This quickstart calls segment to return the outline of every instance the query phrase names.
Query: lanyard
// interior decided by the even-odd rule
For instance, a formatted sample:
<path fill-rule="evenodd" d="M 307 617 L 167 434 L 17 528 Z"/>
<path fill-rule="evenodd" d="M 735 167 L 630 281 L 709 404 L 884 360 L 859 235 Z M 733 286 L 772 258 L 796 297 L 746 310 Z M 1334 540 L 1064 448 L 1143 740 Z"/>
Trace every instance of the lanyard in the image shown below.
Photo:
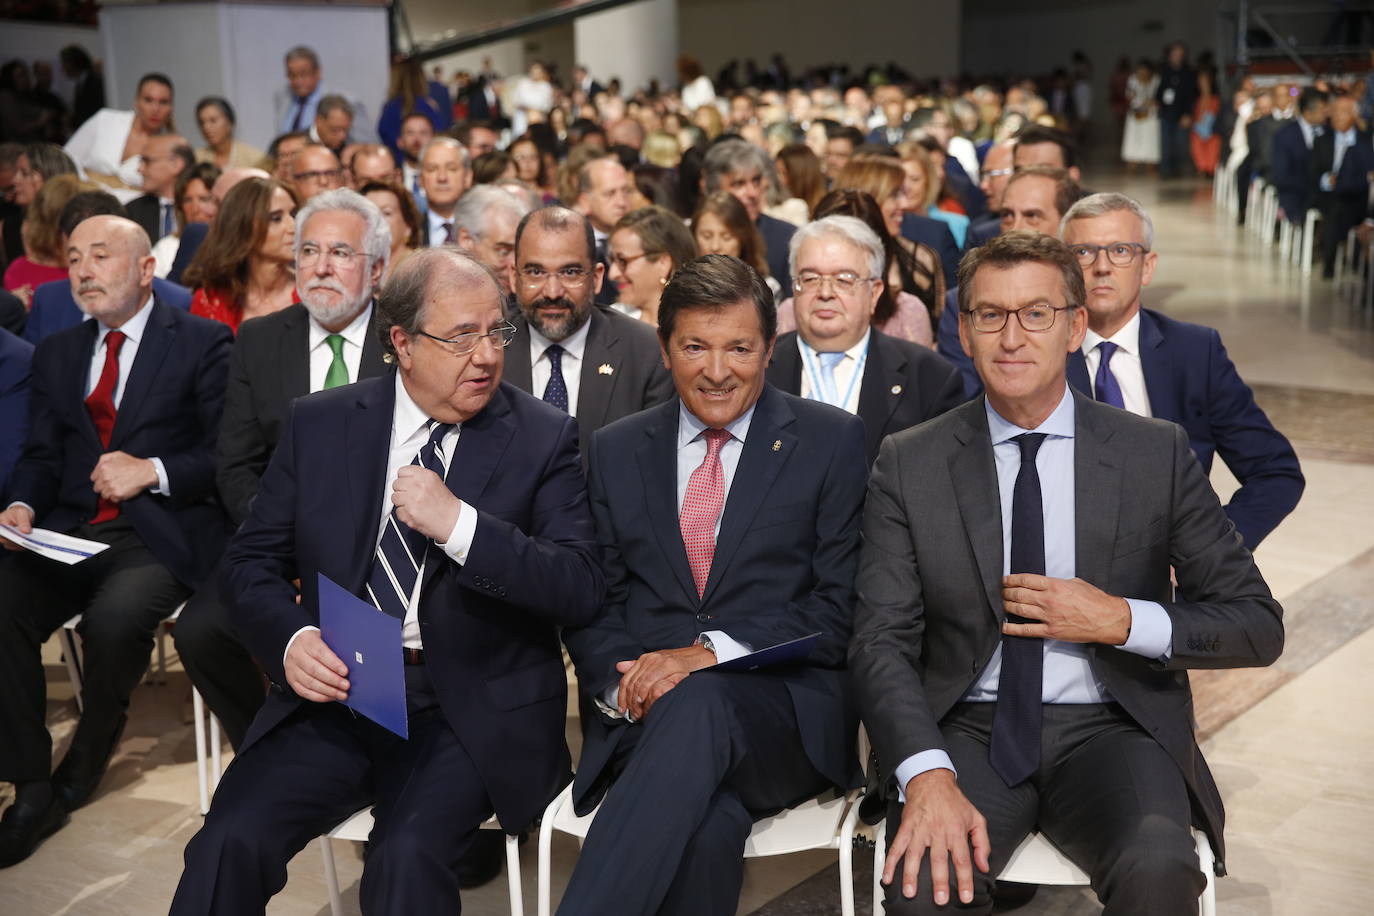
<path fill-rule="evenodd" d="M 824 384 L 818 357 L 810 346 L 799 339 L 801 356 L 809 378 L 813 398 L 848 411 L 848 404 L 862 376 L 867 354 L 867 347 L 856 359 L 856 364 L 842 400 L 835 400 L 836 391 Z"/>

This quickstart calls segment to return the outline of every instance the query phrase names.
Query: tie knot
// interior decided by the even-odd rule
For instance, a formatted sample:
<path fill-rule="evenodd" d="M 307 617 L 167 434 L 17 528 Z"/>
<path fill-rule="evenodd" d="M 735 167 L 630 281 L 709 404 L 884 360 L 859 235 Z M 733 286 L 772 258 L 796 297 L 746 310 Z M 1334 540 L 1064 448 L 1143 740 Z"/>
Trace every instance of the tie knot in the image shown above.
<path fill-rule="evenodd" d="M 1120 346 L 1112 342 L 1104 340 L 1096 346 L 1101 358 L 1102 364 L 1107 364 Z"/>
<path fill-rule="evenodd" d="M 731 433 L 724 429 L 708 428 L 702 434 L 706 442 L 708 451 L 708 456 L 717 456 L 723 446 L 731 437 Z"/>
<path fill-rule="evenodd" d="M 559 344 L 554 344 L 545 349 L 545 354 L 552 366 L 556 368 L 560 367 L 561 361 L 561 357 L 565 351 Z"/>
<path fill-rule="evenodd" d="M 108 353 L 118 354 L 122 345 L 128 336 L 122 331 L 114 330 L 108 333 L 105 342 Z"/>
<path fill-rule="evenodd" d="M 453 429 L 456 424 L 448 423 L 442 423 L 431 418 L 427 423 L 430 433 L 429 441 L 431 445 L 437 445 L 449 431 Z"/>
<path fill-rule="evenodd" d="M 1022 462 L 1033 462 L 1041 445 L 1047 436 L 1041 433 L 1024 433 L 1013 438 L 1020 448 Z"/>
<path fill-rule="evenodd" d="M 819 359 L 823 367 L 827 370 L 832 370 L 848 355 L 843 351 L 838 352 L 828 352 L 818 353 Z"/>
<path fill-rule="evenodd" d="M 335 357 L 339 357 L 341 355 L 344 339 L 341 334 L 330 334 L 324 339 Z"/>

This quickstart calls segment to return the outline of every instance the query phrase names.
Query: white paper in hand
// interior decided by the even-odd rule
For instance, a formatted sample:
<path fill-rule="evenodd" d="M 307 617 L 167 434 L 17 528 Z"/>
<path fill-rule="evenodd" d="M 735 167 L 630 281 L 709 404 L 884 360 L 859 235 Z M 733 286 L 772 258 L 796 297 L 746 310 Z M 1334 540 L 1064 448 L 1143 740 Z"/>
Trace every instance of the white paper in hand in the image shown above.
<path fill-rule="evenodd" d="M 0 536 L 34 553 L 67 565 L 73 565 L 108 549 L 109 545 L 95 541 L 83 539 L 40 528 L 34 528 L 26 535 L 13 526 L 0 524 Z"/>

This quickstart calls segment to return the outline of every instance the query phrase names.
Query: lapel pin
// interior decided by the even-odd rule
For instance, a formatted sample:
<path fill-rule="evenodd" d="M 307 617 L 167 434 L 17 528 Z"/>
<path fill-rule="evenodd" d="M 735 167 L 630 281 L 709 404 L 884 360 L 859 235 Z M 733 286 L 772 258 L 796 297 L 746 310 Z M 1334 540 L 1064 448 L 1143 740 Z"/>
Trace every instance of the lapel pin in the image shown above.
<path fill-rule="evenodd" d="M 890 393 L 895 396 L 896 395 L 900 395 L 903 389 L 901 385 L 893 385 L 890 390 Z"/>
<path fill-rule="evenodd" d="M 609 376 L 614 374 L 614 368 L 608 363 L 604 363 L 599 366 L 597 370 L 599 374 Z"/>
<path fill-rule="evenodd" d="M 779 451 L 782 445 L 781 440 L 775 440 L 772 446 L 772 450 L 775 452 Z"/>

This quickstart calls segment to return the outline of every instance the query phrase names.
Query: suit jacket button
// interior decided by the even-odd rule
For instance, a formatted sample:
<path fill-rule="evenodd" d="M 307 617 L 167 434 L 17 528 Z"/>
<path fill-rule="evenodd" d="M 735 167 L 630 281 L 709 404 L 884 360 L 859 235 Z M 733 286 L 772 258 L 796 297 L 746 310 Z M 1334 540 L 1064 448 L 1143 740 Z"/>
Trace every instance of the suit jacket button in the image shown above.
<path fill-rule="evenodd" d="M 712 619 L 710 615 L 703 613 L 699 613 L 696 615 L 696 619 L 698 622 L 705 623 Z"/>
<path fill-rule="evenodd" d="M 507 596 L 507 592 L 506 587 L 502 586 L 497 589 L 498 596 L 503 598 Z"/>

